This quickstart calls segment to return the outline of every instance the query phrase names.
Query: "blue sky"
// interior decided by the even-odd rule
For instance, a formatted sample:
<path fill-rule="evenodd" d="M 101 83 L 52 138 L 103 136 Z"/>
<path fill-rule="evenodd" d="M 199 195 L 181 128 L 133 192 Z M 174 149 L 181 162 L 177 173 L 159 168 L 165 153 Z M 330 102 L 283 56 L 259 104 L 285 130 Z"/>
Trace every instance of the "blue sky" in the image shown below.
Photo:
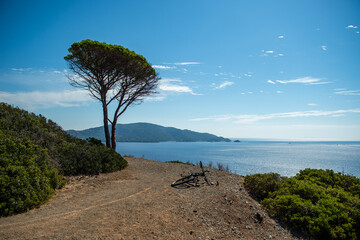
<path fill-rule="evenodd" d="M 57 122 L 65 129 L 83 129 L 102 125 L 101 106 L 85 92 L 70 86 L 65 76 L 69 69 L 63 57 L 72 43 L 87 39 L 121 45 L 142 55 L 152 64 L 162 78 L 159 85 L 159 94 L 150 97 L 141 104 L 128 109 L 120 119 L 120 123 L 146 122 L 237 138 L 264 138 L 318 140 L 360 140 L 360 1 L 339 1 L 326 0 L 308 1 L 256 1 L 211 1 L 21 1 L 4 1 L 0 1 L 0 100 L 45 116 Z"/>

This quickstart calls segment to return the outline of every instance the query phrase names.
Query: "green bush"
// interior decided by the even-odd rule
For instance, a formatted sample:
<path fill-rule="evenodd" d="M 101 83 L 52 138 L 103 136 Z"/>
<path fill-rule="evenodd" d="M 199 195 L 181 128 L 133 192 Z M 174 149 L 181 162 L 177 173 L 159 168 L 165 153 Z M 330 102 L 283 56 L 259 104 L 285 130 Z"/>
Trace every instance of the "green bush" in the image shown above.
<path fill-rule="evenodd" d="M 269 193 L 270 193 L 278 189 L 278 185 L 279 183 L 282 179 L 279 174 L 275 173 L 269 173 L 265 174 L 260 174 L 248 175 L 245 177 L 245 181 L 244 184 L 246 189 L 248 190 L 252 197 L 259 201 L 260 201 L 268 197 Z"/>
<path fill-rule="evenodd" d="M 0 103 L 0 216 L 5 216 L 26 211 L 32 208 L 39 206 L 48 200 L 54 194 L 54 189 L 62 187 L 65 183 L 59 172 L 66 175 L 95 174 L 120 170 L 127 166 L 127 161 L 123 159 L 120 155 L 113 150 L 106 148 L 98 139 L 89 139 L 89 141 L 78 139 L 69 135 L 64 131 L 54 122 L 45 118 L 11 106 L 4 103 Z"/>
<path fill-rule="evenodd" d="M 71 136 L 64 131 L 56 123 L 41 116 L 36 116 L 35 114 L 16 108 L 4 103 L 0 103 L 0 127 L 6 134 L 29 140 L 47 150 L 49 155 L 49 160 L 64 175 L 96 174 L 121 170 L 127 166 L 127 161 L 114 151 L 107 148 L 97 138 L 90 138 L 86 141 Z"/>
<path fill-rule="evenodd" d="M 295 231 L 300 232 L 311 238 L 318 239 L 359 239 L 360 235 L 360 203 L 358 191 L 360 180 L 355 177 L 335 172 L 331 170 L 304 169 L 294 177 L 286 178 L 273 184 L 266 184 L 270 177 L 269 174 L 256 174 L 245 177 L 245 185 L 250 194 L 257 197 L 263 206 L 272 215 Z"/>
<path fill-rule="evenodd" d="M 48 200 L 53 194 L 55 188 L 62 187 L 65 183 L 62 177 L 58 172 L 49 162 L 46 150 L 28 140 L 20 139 L 6 135 L 0 129 L 0 216 L 5 216 L 26 211 L 39 206 Z"/>
<path fill-rule="evenodd" d="M 103 145 L 96 145 L 84 142 L 82 145 L 71 143 L 64 142 L 62 146 L 59 150 L 59 162 L 62 168 L 62 172 L 66 175 L 93 175 L 101 173 L 111 172 L 120 170 L 124 169 L 128 165 L 127 161 L 122 158 L 120 154 L 116 153 L 113 149 L 108 148 Z"/>

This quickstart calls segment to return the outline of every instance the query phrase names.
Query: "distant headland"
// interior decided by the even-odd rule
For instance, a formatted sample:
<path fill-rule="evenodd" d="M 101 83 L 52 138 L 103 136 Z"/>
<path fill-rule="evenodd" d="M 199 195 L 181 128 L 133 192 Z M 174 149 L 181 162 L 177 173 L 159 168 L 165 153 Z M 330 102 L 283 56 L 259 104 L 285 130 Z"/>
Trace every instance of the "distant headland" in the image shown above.
<path fill-rule="evenodd" d="M 217 136 L 212 134 L 206 133 L 201 133 L 189 130 L 183 130 L 172 127 L 166 127 L 154 124 L 146 123 L 133 123 L 129 124 L 117 124 L 116 131 L 116 142 L 167 142 L 171 141 L 176 142 L 231 142 L 231 140 L 227 138 Z M 83 139 L 87 138 L 92 137 L 105 141 L 105 139 L 103 127 L 97 127 L 79 131 L 73 130 L 69 130 L 66 132 L 73 136 Z"/>

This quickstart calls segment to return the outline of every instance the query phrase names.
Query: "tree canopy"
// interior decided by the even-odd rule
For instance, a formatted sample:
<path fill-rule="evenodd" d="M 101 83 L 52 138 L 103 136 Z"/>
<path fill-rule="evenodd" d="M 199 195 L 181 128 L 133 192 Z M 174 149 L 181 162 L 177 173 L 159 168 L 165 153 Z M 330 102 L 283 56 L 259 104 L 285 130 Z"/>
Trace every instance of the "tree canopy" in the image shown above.
<path fill-rule="evenodd" d="M 132 104 L 141 102 L 147 96 L 156 93 L 157 85 L 159 78 L 156 72 L 144 57 L 119 45 L 114 45 L 91 40 L 87 39 L 80 42 L 73 43 L 69 49 L 69 53 L 64 59 L 69 63 L 69 67 L 74 74 L 68 76 L 70 83 L 72 86 L 88 90 L 91 96 L 102 103 L 104 127 L 106 142 L 107 146 L 116 149 L 115 133 L 117 120 Z M 115 111 L 112 118 L 109 118 L 108 107 L 111 103 L 116 104 Z M 111 125 L 111 136 L 109 129 L 109 122 Z"/>

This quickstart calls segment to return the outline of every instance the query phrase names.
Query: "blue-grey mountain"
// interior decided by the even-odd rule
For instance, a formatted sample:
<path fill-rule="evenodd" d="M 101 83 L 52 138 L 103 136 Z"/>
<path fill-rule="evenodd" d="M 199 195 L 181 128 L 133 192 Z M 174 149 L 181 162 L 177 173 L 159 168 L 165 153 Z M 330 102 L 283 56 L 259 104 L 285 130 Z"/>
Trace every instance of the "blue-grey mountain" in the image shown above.
<path fill-rule="evenodd" d="M 206 133 L 201 133 L 188 130 L 181 130 L 176 128 L 170 127 L 165 127 L 158 125 L 147 123 L 134 123 L 130 124 L 117 124 L 116 131 L 116 142 L 165 142 L 169 141 L 182 142 L 229 142 L 232 140 L 225 138 L 216 136 L 212 134 Z M 71 135 L 83 139 L 87 138 L 92 137 L 105 141 L 105 137 L 103 127 L 97 127 L 79 131 L 73 130 L 66 131 Z"/>

